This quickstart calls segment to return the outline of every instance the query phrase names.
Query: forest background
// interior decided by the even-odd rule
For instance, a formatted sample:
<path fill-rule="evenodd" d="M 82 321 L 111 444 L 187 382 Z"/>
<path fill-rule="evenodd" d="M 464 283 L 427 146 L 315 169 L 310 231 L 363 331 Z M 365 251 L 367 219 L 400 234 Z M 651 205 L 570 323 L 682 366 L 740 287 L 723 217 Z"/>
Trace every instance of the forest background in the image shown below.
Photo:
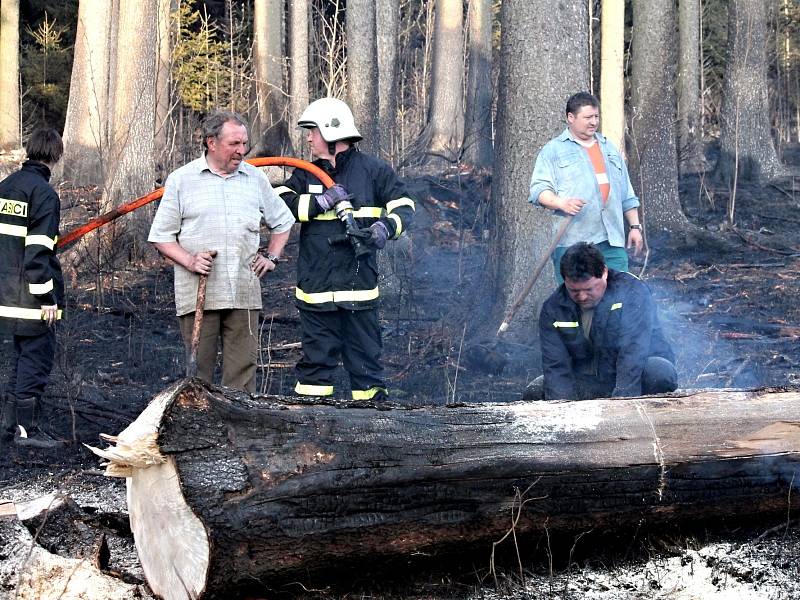
<path fill-rule="evenodd" d="M 797 384 L 800 371 L 798 294 L 800 290 L 796 183 L 773 185 L 798 165 L 800 134 L 800 5 L 794 0 L 505 0 L 192 0 L 0 0 L 0 173 L 12 171 L 22 159 L 21 145 L 35 126 L 51 125 L 63 132 L 67 150 L 54 178 L 62 198 L 62 230 L 161 186 L 171 170 L 199 155 L 198 123 L 211 108 L 240 110 L 252 124 L 253 155 L 310 156 L 294 123 L 309 101 L 330 94 L 349 101 L 364 139 L 360 146 L 389 160 L 420 193 L 410 268 L 421 272 L 383 323 L 393 398 L 423 401 L 513 401 L 538 366 L 526 335 L 551 284 L 546 272 L 509 332 L 523 338 L 520 372 L 490 373 L 471 367 L 465 341 L 481 325 L 492 335 L 552 237 L 551 217 L 526 202 L 533 163 L 540 148 L 563 128 L 565 100 L 577 90 L 592 90 L 602 101 L 601 131 L 625 151 L 653 255 L 647 274 L 679 353 L 683 388 Z M 154 206 L 149 205 L 88 236 L 60 255 L 70 274 L 69 317 L 60 329 L 59 364 L 46 398 L 48 426 L 62 438 L 71 437 L 77 460 L 97 464 L 78 442 L 123 429 L 160 387 L 182 374 L 183 349 L 175 326 L 170 273 L 144 241 Z M 290 269 L 283 269 L 267 288 L 262 325 L 261 392 L 290 392 L 299 343 Z M 789 522 L 736 534 L 757 544 L 715 548 L 720 561 L 737 554 L 743 578 L 768 582 L 795 598 L 797 542 L 785 543 Z M 646 591 L 637 597 L 619 592 L 632 578 L 618 572 L 594 585 L 594 573 L 582 579 L 567 571 L 574 597 L 591 597 L 584 590 L 608 585 L 606 598 L 651 597 L 657 579 L 639 563 L 630 568 Z M 0 484 L 27 496 L 33 467 L 18 468 L 0 454 Z M 38 471 L 44 490 L 74 477 L 42 464 Z M 492 315 L 446 319 L 458 304 L 489 306 Z M 757 241 L 706 252 L 725 236 Z M 763 530 L 779 532 L 773 553 L 762 551 Z M 456 252 L 423 247 L 440 234 Z M 708 578 L 726 585 L 740 580 L 712 572 Z M 697 564 L 680 555 L 678 564 L 694 571 Z M 462 273 L 473 277 L 476 287 L 462 286 Z M 94 478 L 86 488 L 98 498 L 98 484 Z M 551 561 L 544 585 L 554 586 Z"/>
<path fill-rule="evenodd" d="M 678 194 L 679 174 L 700 172 L 727 188 L 727 222 L 735 225 L 737 188 L 744 180 L 765 182 L 790 173 L 780 160 L 785 146 L 800 139 L 800 5 L 793 0 L 590 0 L 503 2 L 495 0 L 186 0 L 3 0 L 0 9 L 0 150 L 17 149 L 34 126 L 49 125 L 62 130 L 67 150 L 55 179 L 70 187 L 93 187 L 101 199 L 96 210 L 106 210 L 158 187 L 170 171 L 198 154 L 197 125 L 210 108 L 229 108 L 245 114 L 252 124 L 253 155 L 293 155 L 309 158 L 295 120 L 309 101 L 329 94 L 349 101 L 364 139 L 360 147 L 384 157 L 406 174 L 464 169 L 491 174 L 492 188 L 489 219 L 490 261 L 496 312 L 504 311 L 521 289 L 535 259 L 547 246 L 553 231 L 548 214 L 523 208 L 533 162 L 540 147 L 563 127 L 565 99 L 577 90 L 591 90 L 602 99 L 602 132 L 625 151 L 648 232 L 691 237 L 694 229 L 682 212 Z M 143 209 L 92 248 L 98 263 L 143 255 L 152 209 Z M 523 319 L 531 320 L 539 303 L 533 301 Z"/>

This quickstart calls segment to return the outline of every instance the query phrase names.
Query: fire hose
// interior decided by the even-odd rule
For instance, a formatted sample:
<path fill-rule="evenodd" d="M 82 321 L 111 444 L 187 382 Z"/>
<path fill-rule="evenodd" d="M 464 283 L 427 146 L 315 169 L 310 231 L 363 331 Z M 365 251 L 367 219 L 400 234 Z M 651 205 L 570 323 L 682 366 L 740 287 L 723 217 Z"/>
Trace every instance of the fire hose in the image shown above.
<path fill-rule="evenodd" d="M 159 188 L 146 195 L 119 206 L 68 232 L 58 240 L 57 247 L 59 251 L 63 250 L 67 245 L 96 229 L 120 217 L 162 197 L 165 188 Z M 317 177 L 326 188 L 333 186 L 334 182 L 328 174 L 315 165 L 305 160 L 288 157 L 259 157 L 246 160 L 250 164 L 257 167 L 268 166 L 289 166 L 302 169 Z"/>

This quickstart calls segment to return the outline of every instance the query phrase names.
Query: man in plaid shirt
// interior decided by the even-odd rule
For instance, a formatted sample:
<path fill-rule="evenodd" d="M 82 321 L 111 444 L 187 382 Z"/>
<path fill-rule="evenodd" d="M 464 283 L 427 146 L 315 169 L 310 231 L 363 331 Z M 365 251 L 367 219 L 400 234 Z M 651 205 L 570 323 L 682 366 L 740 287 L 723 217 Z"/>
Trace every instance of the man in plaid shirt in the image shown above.
<path fill-rule="evenodd" d="M 247 124 L 238 114 L 217 110 L 202 122 L 204 155 L 170 174 L 148 238 L 161 254 L 175 262 L 175 301 L 184 343 L 190 347 L 199 275 L 208 275 L 205 308 L 197 356 L 198 377 L 212 381 L 220 339 L 223 353 L 222 385 L 254 393 L 258 347 L 258 319 L 261 306 L 260 278 L 274 269 L 289 236 L 294 217 L 276 193 L 263 173 L 243 160 L 249 148 Z M 271 231 L 266 257 L 259 253 L 261 219 Z"/>

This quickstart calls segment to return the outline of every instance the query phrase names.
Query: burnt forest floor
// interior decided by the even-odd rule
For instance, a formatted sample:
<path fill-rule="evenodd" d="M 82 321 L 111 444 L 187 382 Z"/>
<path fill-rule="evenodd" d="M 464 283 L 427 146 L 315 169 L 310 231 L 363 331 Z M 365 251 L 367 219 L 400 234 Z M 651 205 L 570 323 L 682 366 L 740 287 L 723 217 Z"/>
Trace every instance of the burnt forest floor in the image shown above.
<path fill-rule="evenodd" d="M 646 280 L 656 296 L 665 329 L 676 350 L 681 388 L 740 388 L 797 386 L 800 374 L 800 177 L 782 179 L 767 185 L 740 184 L 736 192 L 735 227 L 725 225 L 729 190 L 701 174 L 681 178 L 681 199 L 690 223 L 688 235 L 669 238 L 651 234 L 649 256 L 632 262 L 632 271 Z M 520 571 L 516 552 L 509 549 L 496 578 L 489 574 L 488 552 L 431 569 L 430 562 L 404 565 L 399 576 L 370 581 L 355 576 L 330 589 L 308 591 L 303 585 L 278 591 L 281 595 L 378 598 L 799 598 L 800 531 L 793 514 L 753 521 L 685 524 L 680 530 L 597 532 L 579 538 L 540 538 L 519 549 Z M 184 353 L 174 313 L 171 267 L 154 255 L 133 265 L 127 261 L 123 244 L 111 244 L 113 261 L 95 261 L 95 248 L 81 246 L 62 255 L 81 264 L 68 271 L 68 318 L 58 327 L 59 353 L 45 401 L 45 427 L 70 444 L 64 453 L 21 458 L 3 448 L 0 458 L 0 498 L 21 501 L 62 488 L 89 512 L 125 513 L 123 481 L 103 478 L 98 461 L 81 443 L 100 445 L 99 433 L 116 434 L 135 419 L 153 395 L 184 374 Z M 490 178 L 477 172 L 455 171 L 433 176 L 418 176 L 411 181 L 418 200 L 412 243 L 396 243 L 381 260 L 384 273 L 382 319 L 387 380 L 394 400 L 415 403 L 520 401 L 525 383 L 540 373 L 535 339 L 520 333 L 497 345 L 480 336 L 494 330 L 486 271 Z M 297 239 L 293 236 L 285 252 L 287 261 L 265 279 L 261 330 L 262 352 L 258 384 L 260 393 L 291 395 L 295 381 L 292 367 L 299 357 L 299 321 L 293 299 Z M 62 189 L 62 232 L 86 221 L 98 204 L 93 189 Z M 142 576 L 123 526 L 115 569 L 134 582 Z M 4 339 L 0 345 L 0 378 L 7 379 L 12 343 Z M 800 147 L 785 151 L 785 162 L 800 170 Z M 349 391 L 343 374 L 337 394 L 347 398 Z"/>

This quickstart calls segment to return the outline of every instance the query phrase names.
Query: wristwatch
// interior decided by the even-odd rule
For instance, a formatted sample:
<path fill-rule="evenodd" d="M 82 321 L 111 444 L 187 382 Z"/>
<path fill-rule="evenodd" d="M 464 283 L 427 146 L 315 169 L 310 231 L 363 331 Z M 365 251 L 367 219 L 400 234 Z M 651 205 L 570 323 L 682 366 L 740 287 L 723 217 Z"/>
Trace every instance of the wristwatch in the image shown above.
<path fill-rule="evenodd" d="M 279 257 L 272 254 L 267 254 L 266 257 L 267 259 L 277 265 L 279 261 Z"/>
<path fill-rule="evenodd" d="M 633 229 L 642 230 L 643 228 L 641 224 L 631 224 L 633 225 L 629 225 L 629 229 Z"/>

